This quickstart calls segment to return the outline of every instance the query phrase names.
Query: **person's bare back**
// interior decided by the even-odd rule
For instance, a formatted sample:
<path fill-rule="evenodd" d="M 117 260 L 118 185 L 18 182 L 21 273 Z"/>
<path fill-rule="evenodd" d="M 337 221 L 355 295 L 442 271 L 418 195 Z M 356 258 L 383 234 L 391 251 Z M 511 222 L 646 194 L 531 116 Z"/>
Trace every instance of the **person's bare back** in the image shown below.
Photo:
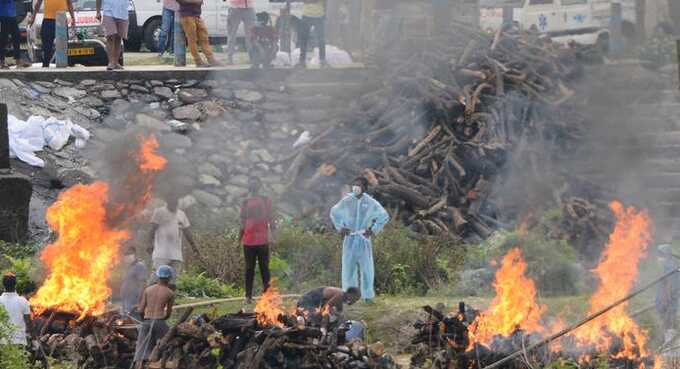
<path fill-rule="evenodd" d="M 175 294 L 168 286 L 158 283 L 146 288 L 142 296 L 140 304 L 140 308 L 143 309 L 143 318 L 147 320 L 164 320 L 168 318 L 171 312 Z"/>

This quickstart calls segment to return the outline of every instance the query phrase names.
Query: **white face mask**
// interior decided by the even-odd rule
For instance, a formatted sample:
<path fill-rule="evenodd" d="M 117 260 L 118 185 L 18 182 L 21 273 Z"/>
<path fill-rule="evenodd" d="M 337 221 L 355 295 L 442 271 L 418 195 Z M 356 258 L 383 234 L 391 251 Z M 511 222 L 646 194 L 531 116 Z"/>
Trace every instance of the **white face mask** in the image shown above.
<path fill-rule="evenodd" d="M 352 188 L 352 192 L 357 196 L 361 195 L 363 191 L 361 187 L 359 186 L 353 185 Z"/>

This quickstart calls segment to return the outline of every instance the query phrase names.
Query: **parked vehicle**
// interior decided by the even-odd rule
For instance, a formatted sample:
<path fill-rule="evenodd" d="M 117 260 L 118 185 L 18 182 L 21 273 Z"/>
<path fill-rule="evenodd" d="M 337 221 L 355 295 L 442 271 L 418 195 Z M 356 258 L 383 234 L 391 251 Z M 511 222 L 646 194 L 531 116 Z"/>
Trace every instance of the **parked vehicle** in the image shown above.
<path fill-rule="evenodd" d="M 156 52 L 158 49 L 158 42 L 161 28 L 162 0 L 136 0 L 136 13 L 143 45 L 149 50 Z M 227 17 L 229 9 L 229 4 L 228 0 L 205 0 L 203 4 L 201 17 L 206 24 L 211 42 L 216 43 L 224 43 L 227 39 Z M 280 13 L 286 6 L 286 0 L 252 0 L 256 12 L 260 12 L 264 11 L 270 14 L 271 19 L 275 22 Z M 291 13 L 293 17 L 292 25 L 296 24 L 302 14 L 303 1 L 291 1 Z M 242 24 L 238 32 L 239 37 L 243 37 L 245 34 Z"/>
<path fill-rule="evenodd" d="M 88 66 L 103 66 L 108 64 L 104 33 L 100 21 L 96 19 L 96 0 L 73 0 L 76 27 L 73 29 L 69 28 L 68 56 L 69 65 L 81 64 Z M 36 15 L 32 29 L 26 29 L 29 48 L 28 53 L 30 58 L 34 63 L 42 61 L 40 30 L 43 19 L 43 12 Z M 137 33 L 137 26 L 134 1 L 129 0 L 129 36 Z M 137 46 L 133 38 L 126 43 L 126 48 L 133 48 Z M 70 25 L 70 16 L 68 16 Z"/>

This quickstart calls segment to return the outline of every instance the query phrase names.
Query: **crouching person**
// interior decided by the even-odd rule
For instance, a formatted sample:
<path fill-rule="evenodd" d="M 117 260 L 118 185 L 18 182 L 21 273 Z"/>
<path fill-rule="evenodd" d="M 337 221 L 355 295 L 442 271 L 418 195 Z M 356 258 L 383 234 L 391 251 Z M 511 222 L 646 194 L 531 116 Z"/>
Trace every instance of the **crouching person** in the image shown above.
<path fill-rule="evenodd" d="M 157 271 L 158 283 L 148 287 L 144 291 L 140 300 L 139 309 L 142 318 L 142 322 L 139 328 L 139 332 L 134 360 L 135 368 L 140 369 L 143 367 L 145 361 L 148 361 L 151 353 L 156 344 L 168 331 L 168 326 L 166 322 L 171 317 L 175 294 L 169 287 L 169 281 L 173 274 L 172 268 L 166 265 L 161 265 Z"/>

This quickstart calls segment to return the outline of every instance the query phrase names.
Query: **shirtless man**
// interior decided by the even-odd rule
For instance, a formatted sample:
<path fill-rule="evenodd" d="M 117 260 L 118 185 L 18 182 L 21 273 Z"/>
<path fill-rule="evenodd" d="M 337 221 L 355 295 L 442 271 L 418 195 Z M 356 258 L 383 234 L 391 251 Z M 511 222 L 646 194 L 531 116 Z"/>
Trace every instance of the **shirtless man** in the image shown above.
<path fill-rule="evenodd" d="M 141 369 L 144 363 L 149 357 L 158 340 L 164 336 L 168 330 L 168 326 L 166 321 L 171 317 L 175 294 L 168 285 L 173 274 L 172 268 L 166 265 L 161 265 L 157 271 L 158 283 L 150 286 L 145 289 L 140 300 L 139 309 L 142 319 L 142 323 L 139 328 L 139 332 L 134 360 L 136 368 Z"/>

